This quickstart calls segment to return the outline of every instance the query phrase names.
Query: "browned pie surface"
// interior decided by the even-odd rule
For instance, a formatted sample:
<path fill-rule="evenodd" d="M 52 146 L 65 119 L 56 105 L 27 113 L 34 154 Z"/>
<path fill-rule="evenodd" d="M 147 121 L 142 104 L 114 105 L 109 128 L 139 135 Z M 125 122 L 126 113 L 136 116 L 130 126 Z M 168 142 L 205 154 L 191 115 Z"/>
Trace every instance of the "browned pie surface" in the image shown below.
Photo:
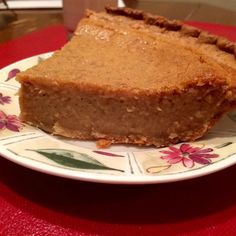
<path fill-rule="evenodd" d="M 143 13 L 130 10 L 124 14 L 128 16 L 119 16 L 125 12 L 108 10 L 111 14 L 90 12 L 87 17 L 81 21 L 73 38 L 63 49 L 55 53 L 51 58 L 17 76 L 22 85 L 20 96 L 21 116 L 23 120 L 53 133 L 75 138 L 88 139 L 104 139 L 110 142 L 133 143 L 161 146 L 182 141 L 193 140 L 203 135 L 215 122 L 222 114 L 232 108 L 235 104 L 236 63 L 234 53 L 234 45 L 227 41 L 217 44 L 218 37 L 212 38 L 199 31 L 196 36 L 193 29 L 182 26 L 179 22 L 160 23 L 165 18 L 157 18 L 156 22 L 145 19 Z"/>

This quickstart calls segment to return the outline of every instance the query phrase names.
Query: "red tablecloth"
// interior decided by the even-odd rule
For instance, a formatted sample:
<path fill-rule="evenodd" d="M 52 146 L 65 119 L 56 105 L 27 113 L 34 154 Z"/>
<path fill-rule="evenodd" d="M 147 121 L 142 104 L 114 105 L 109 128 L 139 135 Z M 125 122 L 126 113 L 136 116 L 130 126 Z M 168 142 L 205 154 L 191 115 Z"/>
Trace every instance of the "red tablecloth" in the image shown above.
<path fill-rule="evenodd" d="M 236 236 L 236 166 L 214 174 L 200 178 L 181 182 L 158 185 L 138 186 L 117 186 L 87 183 L 59 178 L 36 172 L 14 164 L 0 157 L 0 235 L 7 236 L 22 236 L 27 235 L 46 236 L 77 235 L 82 236 L 105 235 L 134 236 L 145 235 L 189 235 L 193 236 L 214 235 L 225 236 L 229 235 Z M 57 49 L 66 42 L 66 34 L 63 26 L 53 26 L 1 45 L 0 46 L 0 68 L 20 59 L 40 53 Z M 224 26 L 192 22 L 192 24 L 216 33 L 226 36 L 236 41 L 236 27 Z"/>

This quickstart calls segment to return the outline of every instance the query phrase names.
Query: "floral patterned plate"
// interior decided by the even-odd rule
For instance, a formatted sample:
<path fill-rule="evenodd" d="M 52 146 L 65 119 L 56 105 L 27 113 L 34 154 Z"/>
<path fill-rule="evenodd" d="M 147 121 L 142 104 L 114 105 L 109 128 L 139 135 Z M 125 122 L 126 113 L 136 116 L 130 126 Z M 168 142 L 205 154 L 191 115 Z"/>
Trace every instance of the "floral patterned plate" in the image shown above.
<path fill-rule="evenodd" d="M 236 113 L 232 112 L 223 118 L 214 129 L 211 130 L 204 138 L 192 143 L 183 143 L 176 145 L 158 149 L 154 148 L 140 148 L 133 146 L 115 145 L 105 150 L 97 149 L 94 142 L 71 140 L 49 135 L 38 129 L 25 124 L 22 124 L 18 118 L 19 112 L 18 97 L 17 92 L 20 85 L 14 78 L 17 73 L 35 65 L 51 55 L 51 53 L 47 53 L 20 61 L 0 70 L 0 152 L 1 156 L 21 165 L 46 173 L 73 179 L 95 182 L 127 184 L 140 184 L 159 183 L 183 180 L 197 177 L 221 170 L 236 163 Z"/>

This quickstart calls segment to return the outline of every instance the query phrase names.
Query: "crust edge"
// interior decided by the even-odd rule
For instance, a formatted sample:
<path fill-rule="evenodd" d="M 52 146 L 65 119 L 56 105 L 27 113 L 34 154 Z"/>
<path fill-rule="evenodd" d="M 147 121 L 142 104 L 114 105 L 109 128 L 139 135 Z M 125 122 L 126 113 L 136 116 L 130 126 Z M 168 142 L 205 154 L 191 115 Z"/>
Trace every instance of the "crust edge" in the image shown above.
<path fill-rule="evenodd" d="M 128 8 L 123 8 L 106 6 L 105 9 L 108 14 L 119 15 L 128 17 L 137 20 L 141 20 L 145 22 L 145 24 L 152 25 L 165 29 L 167 31 L 179 31 L 183 36 L 188 37 L 192 37 L 197 38 L 199 43 L 208 44 L 212 44 L 216 46 L 220 50 L 224 52 L 230 54 L 234 56 L 236 60 L 236 43 L 229 40 L 223 37 L 214 35 L 195 27 L 187 25 L 180 21 L 176 20 L 171 20 L 164 17 L 147 13 L 141 10 Z"/>

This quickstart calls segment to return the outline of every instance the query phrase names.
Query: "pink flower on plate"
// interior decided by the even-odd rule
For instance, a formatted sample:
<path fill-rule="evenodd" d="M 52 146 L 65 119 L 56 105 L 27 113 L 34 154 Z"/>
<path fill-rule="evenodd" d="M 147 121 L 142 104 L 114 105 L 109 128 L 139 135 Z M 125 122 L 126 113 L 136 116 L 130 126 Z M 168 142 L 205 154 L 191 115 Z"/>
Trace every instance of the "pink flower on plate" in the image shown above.
<path fill-rule="evenodd" d="M 17 116 L 13 115 L 7 115 L 2 111 L 0 111 L 0 130 L 2 130 L 6 128 L 10 130 L 15 132 L 19 132 L 20 128 L 22 127 L 22 123 L 20 121 Z"/>
<path fill-rule="evenodd" d="M 11 97 L 7 96 L 3 96 L 2 92 L 1 94 L 0 92 L 0 103 L 1 105 L 8 104 L 11 102 Z"/>
<path fill-rule="evenodd" d="M 195 162 L 204 165 L 211 163 L 211 158 L 216 158 L 220 156 L 217 154 L 212 153 L 213 149 L 209 148 L 206 148 L 194 147 L 188 144 L 182 144 L 179 148 L 172 146 L 169 147 L 169 150 L 165 150 L 161 151 L 160 152 L 167 155 L 160 157 L 165 160 L 170 164 L 175 164 L 181 162 L 182 162 L 185 167 L 191 168 L 193 167 Z"/>

